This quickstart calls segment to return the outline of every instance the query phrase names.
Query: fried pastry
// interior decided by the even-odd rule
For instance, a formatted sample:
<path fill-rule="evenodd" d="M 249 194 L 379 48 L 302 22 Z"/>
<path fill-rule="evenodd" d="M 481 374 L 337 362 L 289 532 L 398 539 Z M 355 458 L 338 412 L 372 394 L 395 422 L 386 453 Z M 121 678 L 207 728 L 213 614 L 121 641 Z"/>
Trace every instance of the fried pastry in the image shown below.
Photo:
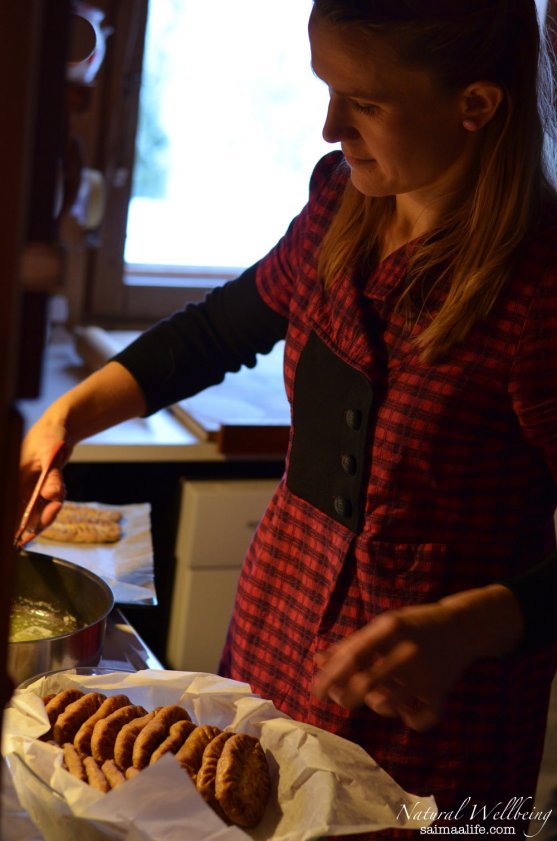
<path fill-rule="evenodd" d="M 204 750 L 211 741 L 222 732 L 218 727 L 210 725 L 202 725 L 197 727 L 188 737 L 183 745 L 176 754 L 176 758 L 194 781 L 201 766 Z"/>
<path fill-rule="evenodd" d="M 82 697 L 84 693 L 77 689 L 66 689 L 59 692 L 53 696 L 46 696 L 50 699 L 45 702 L 45 710 L 52 727 L 58 717 L 70 703 Z"/>
<path fill-rule="evenodd" d="M 177 704 L 166 705 L 147 713 L 142 706 L 132 704 L 127 695 L 114 695 L 107 698 L 99 693 L 68 689 L 43 699 L 54 738 L 52 743 L 63 750 L 63 766 L 76 778 L 105 793 L 134 778 L 149 764 L 157 761 L 166 753 L 172 753 L 195 784 L 199 794 L 224 822 L 249 829 L 259 823 L 265 811 L 271 787 L 269 770 L 265 754 L 258 739 L 231 731 L 221 731 L 216 725 L 194 725 L 185 709 Z"/>
<path fill-rule="evenodd" d="M 104 761 L 101 767 L 101 770 L 105 776 L 111 789 L 115 789 L 120 785 L 125 782 L 125 777 L 121 770 L 116 765 L 114 760 L 109 759 Z"/>
<path fill-rule="evenodd" d="M 109 522 L 105 523 L 95 522 L 90 522 L 64 523 L 55 521 L 41 533 L 41 537 L 54 542 L 83 543 L 110 543 L 117 542 L 121 537 L 121 529 L 118 523 Z"/>
<path fill-rule="evenodd" d="M 149 764 L 153 764 L 165 754 L 169 753 L 175 754 L 181 747 L 192 731 L 196 729 L 196 725 L 189 720 L 181 720 L 170 726 L 167 736 L 153 752 L 150 757 Z"/>
<path fill-rule="evenodd" d="M 74 745 L 83 754 L 91 754 L 91 739 L 94 727 L 96 722 L 109 715 L 116 710 L 128 705 L 131 703 L 128 697 L 123 694 L 118 694 L 106 698 L 95 712 L 81 725 L 74 738 Z"/>
<path fill-rule="evenodd" d="M 83 761 L 88 783 L 93 787 L 101 792 L 106 793 L 110 790 L 110 785 L 103 771 L 95 759 L 91 756 L 86 756 Z"/>
<path fill-rule="evenodd" d="M 167 736 L 170 728 L 173 724 L 180 720 L 189 721 L 190 717 L 185 709 L 178 705 L 166 705 L 161 708 L 154 717 L 141 731 L 135 740 L 132 757 L 132 763 L 136 768 L 140 769 L 148 765 L 151 755 Z"/>
<path fill-rule="evenodd" d="M 146 715 L 146 711 L 143 707 L 135 705 L 129 705 L 121 708 L 112 713 L 108 716 L 96 722 L 91 738 L 91 753 L 100 765 L 107 759 L 113 759 L 115 741 L 119 732 L 124 725 L 134 719 Z"/>
<path fill-rule="evenodd" d="M 64 766 L 71 775 L 87 783 L 87 777 L 82 757 L 79 752 L 72 743 L 67 742 L 63 744 Z"/>
<path fill-rule="evenodd" d="M 64 710 L 57 718 L 53 727 L 53 739 L 61 745 L 66 742 L 72 742 L 77 732 L 86 719 L 90 717 L 100 706 L 107 697 L 103 694 L 95 692 L 90 692 L 66 706 Z"/>
<path fill-rule="evenodd" d="M 156 712 L 152 711 L 143 716 L 132 720 L 123 726 L 117 735 L 114 746 L 114 759 L 118 767 L 125 772 L 132 764 L 133 749 L 135 741 L 141 730 L 155 717 Z"/>
<path fill-rule="evenodd" d="M 259 740 L 246 734 L 234 734 L 224 745 L 218 762 L 215 783 L 215 798 L 229 820 L 241 827 L 247 828 L 254 827 L 262 818 L 270 791 L 270 777 L 267 761 Z"/>
<path fill-rule="evenodd" d="M 203 752 L 201 765 L 196 776 L 196 787 L 199 792 L 205 801 L 214 808 L 217 805 L 215 797 L 215 784 L 218 761 L 219 760 L 226 741 L 233 736 L 233 731 L 223 731 L 210 741 Z"/>
<path fill-rule="evenodd" d="M 121 512 L 113 509 L 101 509 L 93 508 L 83 504 L 65 501 L 56 517 L 56 522 L 63 523 L 76 523 L 80 522 L 109 523 L 119 522 L 122 518 Z"/>

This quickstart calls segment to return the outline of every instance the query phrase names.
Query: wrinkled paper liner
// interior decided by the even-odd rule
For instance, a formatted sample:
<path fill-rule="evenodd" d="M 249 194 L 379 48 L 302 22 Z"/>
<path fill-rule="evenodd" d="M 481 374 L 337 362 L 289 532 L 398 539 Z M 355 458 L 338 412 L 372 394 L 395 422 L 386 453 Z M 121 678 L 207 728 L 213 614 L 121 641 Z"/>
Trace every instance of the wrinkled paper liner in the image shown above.
<path fill-rule="evenodd" d="M 248 685 L 209 674 L 158 670 L 85 676 L 68 671 L 40 679 L 26 689 L 17 691 L 5 713 L 2 750 L 6 757 L 19 799 L 48 841 L 71 838 L 87 841 L 110 839 L 138 841 L 239 841 L 251 838 L 257 841 L 304 841 L 324 836 L 368 832 L 390 827 L 416 829 L 429 823 L 405 819 L 419 801 L 420 811 L 436 809 L 434 798 L 407 794 L 360 746 L 311 725 L 300 724 L 279 712 L 272 703 L 252 694 Z M 262 822 L 250 832 L 225 825 L 195 791 L 195 787 L 173 756 L 167 755 L 133 779 L 104 795 L 64 771 L 60 749 L 37 740 L 49 727 L 40 696 L 77 684 L 84 691 L 95 690 L 109 695 L 123 693 L 149 710 L 162 705 L 181 703 L 196 723 L 210 724 L 259 737 L 269 762 L 272 784 L 270 799 Z"/>
<path fill-rule="evenodd" d="M 154 560 L 151 530 L 151 505 L 147 503 L 112 505 L 79 502 L 78 504 L 91 509 L 108 510 L 116 510 L 122 513 L 121 527 L 123 535 L 118 542 L 103 544 L 75 544 L 67 542 L 57 542 L 38 537 L 27 546 L 30 550 L 74 563 L 100 576 L 112 590 L 115 601 L 119 604 L 134 604 L 157 605 L 154 575 Z"/>

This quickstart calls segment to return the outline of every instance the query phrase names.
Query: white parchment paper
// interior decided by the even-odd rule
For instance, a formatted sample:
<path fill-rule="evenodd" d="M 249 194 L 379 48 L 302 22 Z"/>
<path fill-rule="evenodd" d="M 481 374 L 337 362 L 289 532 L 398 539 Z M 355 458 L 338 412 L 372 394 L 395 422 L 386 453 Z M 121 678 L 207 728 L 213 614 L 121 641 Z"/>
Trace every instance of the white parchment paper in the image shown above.
<path fill-rule="evenodd" d="M 252 694 L 248 685 L 206 674 L 183 672 L 146 670 L 135 673 L 118 673 L 84 676 L 66 672 L 40 679 L 25 690 L 16 693 L 5 714 L 2 748 L 19 798 L 48 841 L 71 838 L 89 841 L 104 839 L 125 839 L 131 841 L 230 841 L 307 841 L 329 835 L 345 835 L 391 827 L 415 829 L 428 824 L 404 819 L 419 799 L 421 811 L 436 809 L 432 797 L 418 797 L 404 791 L 367 753 L 351 742 L 314 727 L 298 723 L 278 712 L 272 703 Z M 76 684 L 84 690 L 127 694 L 132 702 L 153 710 L 154 706 L 181 703 L 195 722 L 225 727 L 259 737 L 268 759 L 272 778 L 272 793 L 264 818 L 249 834 L 239 828 L 225 826 L 199 796 L 192 783 L 173 756 L 166 756 L 114 791 L 104 795 L 72 777 L 62 767 L 62 750 L 36 738 L 49 730 L 41 696 Z"/>
<path fill-rule="evenodd" d="M 154 580 L 154 561 L 150 519 L 151 507 L 148 503 L 114 506 L 97 503 L 78 503 L 92 509 L 117 510 L 122 513 L 121 527 L 123 536 L 118 542 L 109 544 L 81 544 L 59 543 L 39 537 L 28 544 L 29 550 L 63 559 L 85 568 L 103 578 L 112 590 L 116 602 L 122 604 L 157 604 Z"/>

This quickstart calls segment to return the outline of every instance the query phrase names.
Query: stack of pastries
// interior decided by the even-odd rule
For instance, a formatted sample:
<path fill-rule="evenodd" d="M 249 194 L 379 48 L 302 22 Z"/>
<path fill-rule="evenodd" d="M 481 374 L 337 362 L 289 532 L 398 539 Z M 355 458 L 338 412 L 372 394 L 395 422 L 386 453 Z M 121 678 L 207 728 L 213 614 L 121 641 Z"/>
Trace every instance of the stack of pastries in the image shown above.
<path fill-rule="evenodd" d="M 57 515 L 55 520 L 51 525 L 41 532 L 41 537 L 51 541 L 65 543 L 113 543 L 119 541 L 122 536 L 121 522 L 122 518 L 121 512 L 116 509 L 102 509 L 92 508 L 84 504 L 66 501 Z"/>
<path fill-rule="evenodd" d="M 166 705 L 150 711 L 132 703 L 125 694 L 106 696 L 97 692 L 84 693 L 77 689 L 67 689 L 43 698 L 51 729 L 43 738 L 54 743 L 64 751 L 64 767 L 73 775 L 103 792 L 119 786 L 167 753 L 172 753 L 191 778 L 202 797 L 225 821 L 247 829 L 256 826 L 263 816 L 270 791 L 270 780 L 268 764 L 259 740 L 249 735 L 221 729 L 207 724 L 194 725 L 185 709 L 178 705 Z"/>

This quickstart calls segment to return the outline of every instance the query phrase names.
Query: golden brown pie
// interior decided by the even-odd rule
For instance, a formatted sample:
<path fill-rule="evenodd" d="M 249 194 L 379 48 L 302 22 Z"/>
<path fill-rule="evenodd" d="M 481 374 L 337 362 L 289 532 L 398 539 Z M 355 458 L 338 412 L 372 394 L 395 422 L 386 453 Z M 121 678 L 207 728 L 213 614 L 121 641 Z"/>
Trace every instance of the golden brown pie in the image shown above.
<path fill-rule="evenodd" d="M 176 758 L 194 781 L 202 763 L 203 754 L 208 744 L 217 736 L 222 732 L 219 728 L 211 725 L 200 725 L 193 730 L 176 754 Z"/>
<path fill-rule="evenodd" d="M 234 734 L 224 745 L 217 766 L 215 785 L 215 798 L 229 820 L 241 827 L 248 828 L 256 826 L 262 818 L 270 792 L 270 778 L 268 764 L 259 740 L 246 734 Z"/>
<path fill-rule="evenodd" d="M 196 787 L 203 798 L 209 805 L 215 807 L 216 803 L 215 794 L 215 786 L 218 762 L 220 758 L 226 741 L 234 735 L 232 731 L 223 731 L 210 741 L 203 752 L 201 765 L 196 776 Z"/>
<path fill-rule="evenodd" d="M 91 754 L 100 765 L 107 759 L 113 759 L 115 743 L 118 734 L 124 725 L 130 721 L 146 714 L 145 709 L 138 705 L 128 705 L 117 710 L 106 717 L 96 722 L 91 738 Z"/>
<path fill-rule="evenodd" d="M 154 710 L 143 716 L 133 719 L 122 727 L 116 738 L 114 748 L 114 759 L 119 768 L 125 772 L 132 764 L 133 748 L 137 737 L 141 731 L 155 715 Z"/>
<path fill-rule="evenodd" d="M 98 708 L 80 727 L 75 736 L 73 741 L 76 748 L 83 754 L 89 754 L 91 751 L 91 739 L 94 727 L 97 721 L 107 716 L 116 710 L 131 703 L 128 697 L 123 694 L 107 697 Z"/>
<path fill-rule="evenodd" d="M 103 771 L 95 759 L 91 756 L 86 756 L 83 760 L 87 781 L 92 787 L 103 793 L 107 793 L 110 789 L 109 783 Z"/>
<path fill-rule="evenodd" d="M 264 814 L 271 786 L 267 759 L 258 739 L 231 731 L 221 731 L 216 725 L 194 725 L 185 709 L 179 705 L 167 705 L 147 713 L 143 707 L 131 704 L 127 695 L 106 696 L 93 692 L 84 694 L 78 690 L 64 690 L 43 700 L 52 725 L 53 743 L 63 749 L 63 766 L 74 776 L 105 793 L 138 775 L 144 767 L 169 752 L 173 753 L 194 782 L 199 793 L 223 820 L 247 828 L 255 826 Z"/>
<path fill-rule="evenodd" d="M 121 512 L 116 509 L 99 509 L 90 507 L 84 504 L 69 501 L 65 501 L 56 517 L 56 521 L 62 523 L 92 522 L 99 523 L 116 523 L 121 521 L 122 517 Z"/>
<path fill-rule="evenodd" d="M 161 708 L 154 717 L 141 731 L 134 743 L 132 759 L 132 764 L 139 769 L 146 767 L 154 750 L 162 743 L 168 734 L 170 727 L 178 721 L 191 721 L 186 709 L 178 705 L 166 705 Z"/>
<path fill-rule="evenodd" d="M 81 544 L 86 543 L 113 543 L 119 541 L 122 535 L 120 524 L 112 522 L 87 522 L 65 523 L 56 520 L 41 533 L 41 537 L 54 542 L 64 542 Z"/>
<path fill-rule="evenodd" d="M 53 737 L 56 742 L 60 744 L 67 742 L 72 742 L 77 732 L 81 726 L 90 716 L 94 714 L 106 698 L 103 694 L 95 692 L 90 692 L 69 704 L 65 708 L 58 716 L 55 721 L 52 730 Z"/>
<path fill-rule="evenodd" d="M 75 747 L 72 743 L 65 743 L 63 746 L 63 764 L 70 774 L 84 782 L 88 782 L 87 777 L 83 763 L 83 758 L 79 751 Z"/>
<path fill-rule="evenodd" d="M 196 725 L 189 720 L 180 720 L 170 726 L 167 736 L 153 752 L 149 760 L 149 764 L 153 764 L 165 754 L 168 753 L 176 754 L 193 730 L 196 730 Z"/>
<path fill-rule="evenodd" d="M 111 789 L 115 789 L 120 785 L 125 782 L 125 777 L 121 770 L 117 766 L 114 760 L 108 759 L 103 762 L 101 769 Z"/>
<path fill-rule="evenodd" d="M 67 689 L 59 692 L 53 696 L 48 696 L 48 700 L 42 700 L 45 705 L 45 710 L 52 727 L 58 717 L 70 703 L 82 697 L 84 693 L 77 689 Z"/>

